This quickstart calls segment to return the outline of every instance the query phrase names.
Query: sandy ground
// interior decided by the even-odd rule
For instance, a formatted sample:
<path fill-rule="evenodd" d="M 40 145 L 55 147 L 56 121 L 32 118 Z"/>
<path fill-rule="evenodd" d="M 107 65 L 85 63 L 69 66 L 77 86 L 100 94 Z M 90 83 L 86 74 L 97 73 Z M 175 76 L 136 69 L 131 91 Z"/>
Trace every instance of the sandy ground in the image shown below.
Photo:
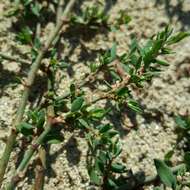
<path fill-rule="evenodd" d="M 153 163 L 153 158 L 158 158 L 163 159 L 164 155 L 175 146 L 177 137 L 174 131 L 176 126 L 174 120 L 175 114 L 183 114 L 190 110 L 190 39 L 186 39 L 174 47 L 175 54 L 166 58 L 171 64 L 159 77 L 154 78 L 150 84 L 146 84 L 144 88 L 138 92 L 134 93 L 141 104 L 144 108 L 145 112 L 142 116 L 131 114 L 127 117 L 125 112 L 122 116 L 122 121 L 113 119 L 116 128 L 121 132 L 123 148 L 123 152 L 121 158 L 134 173 L 141 171 L 147 175 L 151 175 L 156 172 Z M 80 55 L 82 46 L 78 39 L 78 36 L 67 36 L 63 39 L 68 47 L 64 52 L 63 57 L 67 56 L 72 50 L 72 54 L 69 58 L 75 72 L 73 77 L 76 79 L 80 78 L 88 69 L 83 64 L 91 61 L 91 54 L 96 50 L 110 47 L 114 34 L 119 44 L 119 52 L 126 51 L 129 44 L 130 34 L 136 34 L 139 39 L 143 40 L 162 29 L 168 22 L 177 30 L 188 30 L 190 27 L 190 0 L 185 0 L 182 7 L 178 6 L 177 1 L 173 0 L 167 6 L 167 1 L 143 0 L 118 0 L 107 13 L 114 19 L 120 9 L 127 10 L 132 19 L 127 29 L 124 28 L 122 32 L 105 34 L 98 34 L 90 41 L 83 42 L 88 50 L 89 59 Z M 73 133 L 64 130 L 64 140 L 61 144 L 52 146 L 50 152 L 51 168 L 48 168 L 48 174 L 45 181 L 45 190 L 53 189 L 60 190 L 75 190 L 90 189 L 88 176 L 86 168 L 86 155 L 87 145 L 85 140 L 81 138 L 77 131 Z M 14 85 L 15 76 L 20 75 L 25 76 L 28 69 L 21 66 L 14 62 L 7 61 L 3 61 L 0 65 L 0 138 L 7 134 L 17 107 L 21 92 L 23 88 L 21 85 Z M 0 51 L 17 56 L 25 54 L 30 49 L 22 45 L 18 45 L 15 40 L 15 33 L 10 29 L 15 18 L 6 18 L 3 14 L 9 5 L 8 0 L 0 0 Z M 180 162 L 183 154 L 183 150 L 176 150 L 172 160 L 174 164 Z M 20 183 L 19 189 L 27 189 L 31 188 L 32 181 L 27 177 L 25 181 Z M 68 74 L 65 80 L 60 84 L 59 95 L 68 86 L 70 78 Z M 46 27 L 46 32 L 53 27 L 51 23 Z M 0 142 L 0 154 L 3 149 L 4 144 Z M 69 41 L 73 42 L 73 47 L 69 47 Z M 9 167 L 8 177 L 11 171 L 12 164 Z M 143 189 L 149 190 L 153 188 L 150 186 Z M 79 64 L 74 64 L 79 60 Z M 16 151 L 12 157 L 16 156 Z"/>

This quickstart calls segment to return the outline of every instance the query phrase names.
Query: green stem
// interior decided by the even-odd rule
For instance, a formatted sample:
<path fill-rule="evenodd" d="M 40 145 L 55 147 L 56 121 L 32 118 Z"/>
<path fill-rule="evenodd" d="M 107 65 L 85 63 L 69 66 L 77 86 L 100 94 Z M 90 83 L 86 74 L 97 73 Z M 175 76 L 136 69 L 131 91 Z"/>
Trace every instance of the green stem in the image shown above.
<path fill-rule="evenodd" d="M 7 168 L 8 162 L 10 158 L 11 153 L 17 137 L 16 127 L 22 120 L 24 112 L 27 102 L 30 90 L 32 85 L 33 85 L 36 74 L 41 62 L 43 58 L 45 53 L 46 53 L 61 30 L 63 26 L 66 17 L 74 5 L 74 4 L 76 0 L 70 0 L 68 4 L 63 13 L 62 17 L 60 21 L 56 27 L 54 31 L 53 31 L 44 47 L 44 48 L 41 49 L 36 59 L 32 65 L 29 73 L 27 78 L 25 88 L 20 102 L 16 116 L 14 123 L 13 121 L 13 126 L 9 136 L 8 139 L 6 146 L 0 161 L 0 187 L 1 187 L 3 180 L 6 168 Z"/>
<path fill-rule="evenodd" d="M 38 148 L 43 142 L 45 138 L 50 131 L 51 131 L 52 127 L 52 120 L 54 116 L 54 113 L 53 106 L 49 106 L 48 109 L 48 120 L 46 124 L 45 129 L 41 134 L 33 143 L 26 152 L 24 156 L 15 173 L 11 180 L 8 184 L 6 188 L 6 190 L 14 190 L 15 187 L 17 183 L 20 179 L 24 172 L 31 158 Z"/>

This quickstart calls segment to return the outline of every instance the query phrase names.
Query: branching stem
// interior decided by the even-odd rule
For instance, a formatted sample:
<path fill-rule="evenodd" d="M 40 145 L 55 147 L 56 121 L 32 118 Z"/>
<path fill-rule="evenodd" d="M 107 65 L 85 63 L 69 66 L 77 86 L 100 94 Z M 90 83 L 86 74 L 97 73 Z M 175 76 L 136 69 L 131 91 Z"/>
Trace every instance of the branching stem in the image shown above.
<path fill-rule="evenodd" d="M 48 106 L 47 114 L 48 116 L 47 122 L 45 128 L 45 129 L 41 134 L 33 143 L 29 148 L 28 150 L 25 154 L 14 175 L 11 180 L 9 184 L 7 185 L 6 190 L 14 190 L 14 188 L 15 186 L 23 175 L 23 173 L 28 165 L 28 164 L 31 159 L 31 158 L 38 148 L 43 142 L 48 133 L 51 131 L 52 127 L 52 123 L 54 116 L 54 110 L 53 106 Z"/>
<path fill-rule="evenodd" d="M 6 168 L 7 168 L 8 162 L 16 140 L 17 134 L 16 127 L 22 120 L 29 95 L 31 87 L 32 86 L 38 69 L 43 58 L 45 54 L 48 50 L 57 36 L 58 36 L 64 24 L 64 21 L 72 8 L 73 7 L 76 0 L 70 0 L 67 6 L 64 11 L 60 21 L 50 36 L 45 45 L 40 51 L 36 59 L 32 65 L 27 78 L 26 80 L 26 84 L 27 84 L 24 89 L 23 95 L 22 95 L 15 119 L 9 136 L 7 142 L 6 146 L 1 159 L 0 162 L 0 187 L 1 187 L 3 180 Z M 29 154 L 27 155 L 31 155 L 34 153 L 30 150 Z M 30 160 L 30 156 L 28 157 Z M 49 128 L 45 129 L 48 130 L 48 129 Z M 41 135 L 40 138 L 42 138 Z"/>

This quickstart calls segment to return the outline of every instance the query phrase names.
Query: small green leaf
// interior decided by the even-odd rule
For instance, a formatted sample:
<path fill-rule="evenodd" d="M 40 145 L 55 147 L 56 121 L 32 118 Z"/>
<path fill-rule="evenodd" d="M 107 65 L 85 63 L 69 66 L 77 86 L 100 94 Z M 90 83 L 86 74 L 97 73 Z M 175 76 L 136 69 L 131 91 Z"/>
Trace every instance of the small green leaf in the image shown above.
<path fill-rule="evenodd" d="M 34 127 L 32 125 L 25 122 L 20 123 L 17 127 L 17 129 L 21 130 L 24 129 L 33 129 Z"/>
<path fill-rule="evenodd" d="M 121 154 L 122 150 L 120 143 L 118 141 L 120 140 L 118 139 L 114 144 L 113 149 L 113 153 L 115 157 L 119 156 Z"/>
<path fill-rule="evenodd" d="M 125 172 L 125 166 L 119 163 L 113 163 L 111 166 L 112 173 L 113 172 L 117 173 L 121 173 Z"/>
<path fill-rule="evenodd" d="M 161 180 L 165 185 L 174 189 L 176 188 L 176 179 L 171 170 L 163 161 L 156 159 L 154 161 L 156 168 L 158 174 Z"/>
<path fill-rule="evenodd" d="M 114 78 L 114 81 L 121 80 L 121 79 L 120 75 L 116 72 L 114 70 L 110 69 L 110 73 L 112 77 L 113 80 Z"/>
<path fill-rule="evenodd" d="M 83 126 L 87 129 L 89 129 L 90 128 L 88 123 L 83 119 L 81 118 L 82 119 L 78 119 L 78 120 L 82 126 Z"/>
<path fill-rule="evenodd" d="M 37 50 L 39 50 L 41 47 L 41 43 L 39 38 L 37 37 L 35 37 L 34 41 L 34 45 Z"/>
<path fill-rule="evenodd" d="M 21 33 L 20 31 L 16 37 L 18 41 L 19 40 L 21 43 L 25 44 L 28 44 L 32 42 L 32 36 L 33 34 L 30 28 L 28 27 L 24 27 L 23 29 L 22 27 Z"/>
<path fill-rule="evenodd" d="M 169 162 L 171 159 L 174 153 L 174 150 L 171 150 L 167 152 L 164 157 L 165 162 Z"/>
<path fill-rule="evenodd" d="M 169 38 L 167 42 L 168 45 L 174 44 L 180 41 L 189 36 L 190 36 L 190 32 L 179 32 L 179 33 Z"/>
<path fill-rule="evenodd" d="M 140 108 L 138 103 L 134 100 L 129 100 L 127 103 L 127 104 L 129 107 L 130 108 L 133 110 L 138 113 L 142 113 L 142 109 Z"/>
<path fill-rule="evenodd" d="M 105 151 L 100 151 L 99 156 L 100 161 L 104 164 L 106 164 L 107 159 L 107 155 Z"/>
<path fill-rule="evenodd" d="M 118 185 L 112 180 L 114 179 L 108 178 L 108 181 L 107 181 L 109 189 L 118 189 Z"/>
<path fill-rule="evenodd" d="M 103 125 L 99 130 L 100 133 L 104 133 L 110 130 L 111 128 L 112 130 L 112 126 L 108 124 L 107 125 Z"/>
<path fill-rule="evenodd" d="M 84 98 L 82 97 L 77 97 L 73 102 L 71 106 L 71 112 L 76 112 L 80 110 L 83 104 L 84 100 Z"/>
<path fill-rule="evenodd" d="M 96 71 L 98 67 L 96 63 L 92 63 L 91 62 L 90 67 L 91 72 L 95 72 Z"/>
<path fill-rule="evenodd" d="M 65 69 L 69 67 L 68 63 L 63 60 L 60 60 L 59 65 L 61 66 L 58 66 L 62 69 Z"/>
<path fill-rule="evenodd" d="M 97 108 L 90 110 L 90 115 L 95 118 L 97 119 L 101 119 L 103 116 L 104 118 L 104 116 L 107 112 L 105 109 L 101 108 Z"/>
<path fill-rule="evenodd" d="M 17 130 L 25 136 L 30 136 L 34 133 L 33 132 L 34 127 L 32 125 L 25 122 L 20 123 L 17 127 Z"/>
<path fill-rule="evenodd" d="M 121 96 L 119 97 L 123 96 L 127 96 L 126 95 L 128 96 L 130 93 L 129 89 L 127 87 L 123 87 L 119 89 L 116 91 L 117 96 Z"/>
<path fill-rule="evenodd" d="M 59 131 L 52 131 L 52 133 L 46 136 L 45 140 L 43 141 L 46 142 L 48 144 L 58 144 L 62 142 L 63 142 L 64 138 L 62 135 L 62 134 L 59 133 Z"/>
<path fill-rule="evenodd" d="M 97 185 L 100 185 L 101 184 L 101 180 L 100 177 L 95 169 L 92 169 L 90 172 L 90 177 L 91 181 Z"/>
<path fill-rule="evenodd" d="M 166 62 L 162 60 L 156 59 L 155 62 L 160 65 L 165 66 L 169 66 L 169 63 Z"/>
<path fill-rule="evenodd" d="M 52 139 L 48 141 L 47 144 L 60 144 L 62 141 L 59 139 Z"/>
<path fill-rule="evenodd" d="M 116 26 L 114 27 L 119 28 L 119 26 L 125 24 L 126 25 L 131 21 L 131 17 L 127 14 L 127 11 L 123 10 L 122 9 L 119 13 L 119 18 L 116 19 Z"/>
<path fill-rule="evenodd" d="M 175 121 L 178 126 L 182 129 L 189 130 L 190 128 L 190 123 L 189 125 L 187 121 L 186 120 L 186 119 L 181 116 L 176 116 Z"/>
<path fill-rule="evenodd" d="M 112 62 L 116 57 L 117 56 L 116 52 L 117 48 L 116 50 L 117 46 L 116 42 L 114 42 L 112 47 L 111 50 L 110 55 L 111 53 L 111 57 L 110 58 Z"/>
<path fill-rule="evenodd" d="M 110 139 L 117 135 L 118 135 L 118 131 L 114 130 L 110 130 L 106 133 L 105 133 L 108 137 Z"/>
<path fill-rule="evenodd" d="M 38 17 L 40 16 L 40 8 L 41 10 L 40 5 L 38 2 L 34 2 L 36 3 L 31 5 L 31 10 L 34 15 Z"/>

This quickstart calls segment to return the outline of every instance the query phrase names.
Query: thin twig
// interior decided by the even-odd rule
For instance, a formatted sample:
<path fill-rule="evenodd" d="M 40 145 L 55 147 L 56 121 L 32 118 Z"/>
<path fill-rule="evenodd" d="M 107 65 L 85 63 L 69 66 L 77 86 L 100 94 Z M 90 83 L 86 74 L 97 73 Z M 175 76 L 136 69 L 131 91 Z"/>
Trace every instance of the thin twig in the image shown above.
<path fill-rule="evenodd" d="M 65 20 L 68 14 L 72 8 L 76 0 L 70 0 L 66 8 L 65 9 L 60 22 L 59 23 L 56 27 L 54 31 L 53 31 L 44 47 L 41 49 L 36 59 L 32 65 L 26 81 L 26 83 L 22 97 L 18 108 L 15 120 L 14 120 L 12 128 L 4 151 L 0 161 L 0 187 L 1 187 L 3 180 L 5 172 L 9 159 L 14 146 L 17 135 L 17 130 L 16 128 L 22 120 L 29 95 L 31 87 L 32 86 L 38 69 L 43 58 L 45 54 L 46 53 L 61 30 L 63 26 Z"/>
<path fill-rule="evenodd" d="M 13 61 L 23 64 L 31 64 L 31 62 L 27 60 L 18 58 L 11 55 L 12 56 L 8 55 L 4 54 L 5 53 L 0 52 L 0 58 L 11 61 Z"/>

